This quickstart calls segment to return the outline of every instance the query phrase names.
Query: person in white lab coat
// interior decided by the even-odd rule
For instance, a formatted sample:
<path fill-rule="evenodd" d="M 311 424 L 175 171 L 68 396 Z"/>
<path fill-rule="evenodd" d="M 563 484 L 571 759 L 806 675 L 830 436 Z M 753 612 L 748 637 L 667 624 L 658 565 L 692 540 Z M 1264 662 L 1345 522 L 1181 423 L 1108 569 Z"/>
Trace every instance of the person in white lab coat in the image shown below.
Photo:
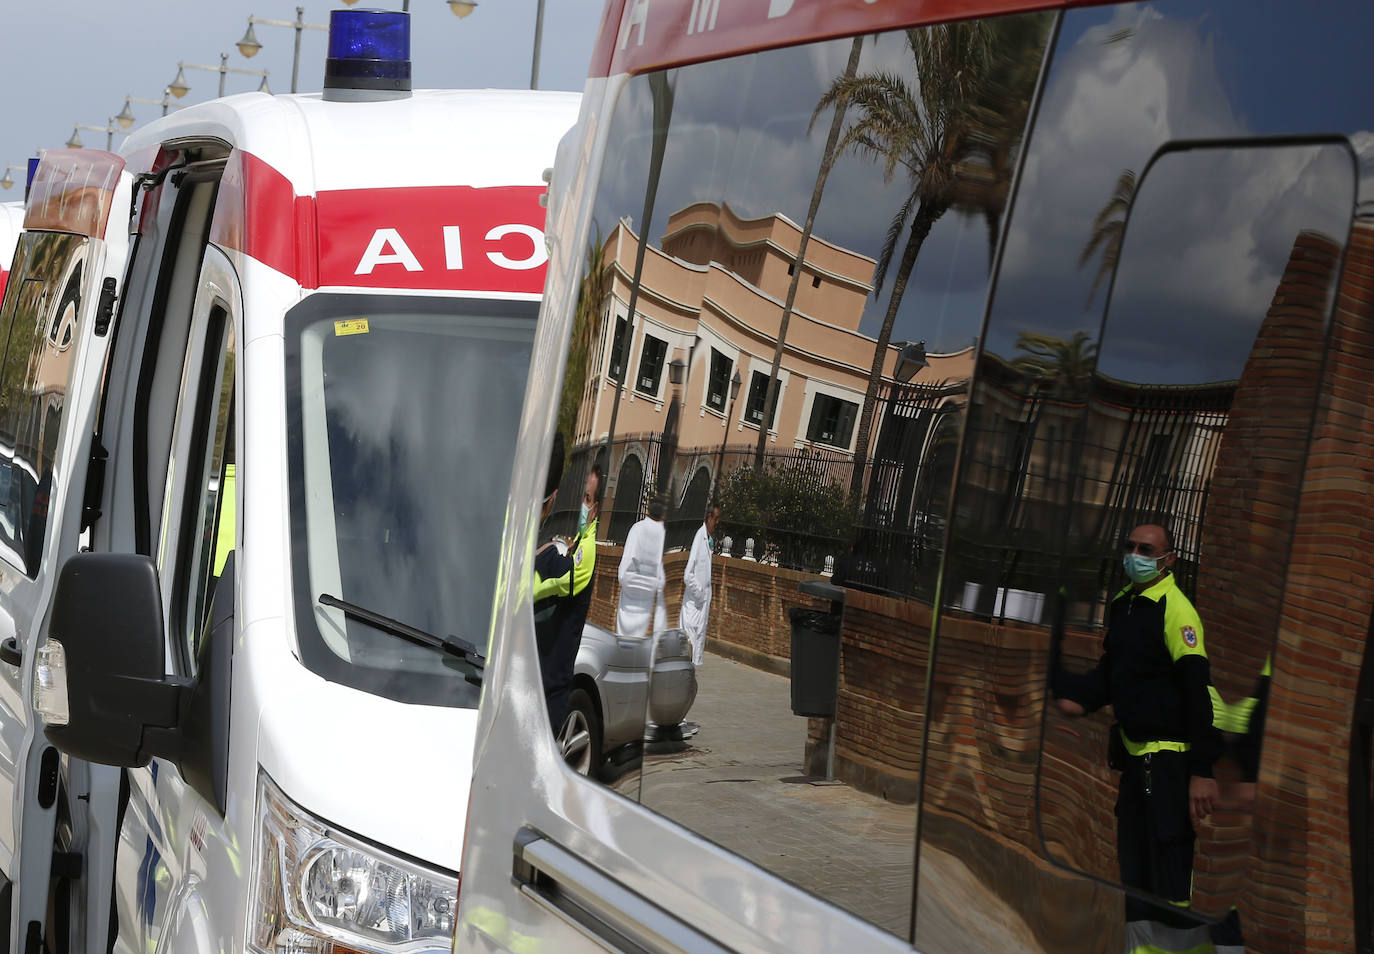
<path fill-rule="evenodd" d="M 628 532 L 618 570 L 620 590 L 616 621 L 617 634 L 624 636 L 643 636 L 668 629 L 664 601 L 666 579 L 663 562 L 666 505 L 661 497 L 655 496 L 649 500 L 647 516 L 636 523 Z"/>
<path fill-rule="evenodd" d="M 713 505 L 707 510 L 703 525 L 696 533 L 684 574 L 684 593 L 680 613 L 679 625 L 691 642 L 694 666 L 701 667 L 708 625 L 712 586 L 711 556 L 714 546 L 714 537 L 720 514 L 720 506 Z"/>

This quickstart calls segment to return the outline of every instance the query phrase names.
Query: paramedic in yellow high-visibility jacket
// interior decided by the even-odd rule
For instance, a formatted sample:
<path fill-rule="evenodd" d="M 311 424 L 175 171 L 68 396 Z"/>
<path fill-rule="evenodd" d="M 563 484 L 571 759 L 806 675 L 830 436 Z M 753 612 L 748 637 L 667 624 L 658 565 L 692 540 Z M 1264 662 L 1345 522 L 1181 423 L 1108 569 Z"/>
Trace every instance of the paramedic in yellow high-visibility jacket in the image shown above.
<path fill-rule="evenodd" d="M 569 541 L 550 541 L 536 551 L 534 589 L 535 628 L 546 700 L 552 725 L 556 732 L 566 716 L 572 684 L 574 666 L 590 604 L 595 567 L 601 469 L 594 463 L 586 479 L 576 535 Z"/>

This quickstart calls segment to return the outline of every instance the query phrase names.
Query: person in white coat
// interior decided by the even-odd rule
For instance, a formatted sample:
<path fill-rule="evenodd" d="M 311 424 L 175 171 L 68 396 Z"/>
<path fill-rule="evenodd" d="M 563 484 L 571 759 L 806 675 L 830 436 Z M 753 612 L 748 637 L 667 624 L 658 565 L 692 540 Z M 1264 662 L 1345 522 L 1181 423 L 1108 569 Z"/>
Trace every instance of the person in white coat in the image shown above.
<path fill-rule="evenodd" d="M 696 533 L 684 574 L 684 592 L 680 612 L 679 626 L 687 636 L 692 647 L 693 662 L 698 668 L 702 665 L 709 615 L 712 587 L 711 557 L 714 545 L 714 537 L 720 514 L 720 506 L 713 505 L 707 510 L 703 525 Z"/>
<path fill-rule="evenodd" d="M 666 579 L 663 563 L 666 506 L 661 497 L 654 496 L 649 502 L 647 516 L 636 523 L 628 532 L 618 570 L 620 590 L 615 629 L 619 635 L 640 637 L 665 630 L 667 626 L 664 592 Z"/>

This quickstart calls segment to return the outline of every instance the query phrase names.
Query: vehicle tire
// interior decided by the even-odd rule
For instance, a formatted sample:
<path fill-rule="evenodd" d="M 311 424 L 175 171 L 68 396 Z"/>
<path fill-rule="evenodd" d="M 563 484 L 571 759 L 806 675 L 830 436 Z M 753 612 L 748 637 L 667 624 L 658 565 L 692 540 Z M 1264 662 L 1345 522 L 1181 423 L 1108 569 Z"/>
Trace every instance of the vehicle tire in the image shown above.
<path fill-rule="evenodd" d="M 602 761 L 602 727 L 595 704 L 586 690 L 580 687 L 574 689 L 569 698 L 568 712 L 559 731 L 557 739 L 562 757 L 575 772 L 591 777 L 596 777 Z"/>

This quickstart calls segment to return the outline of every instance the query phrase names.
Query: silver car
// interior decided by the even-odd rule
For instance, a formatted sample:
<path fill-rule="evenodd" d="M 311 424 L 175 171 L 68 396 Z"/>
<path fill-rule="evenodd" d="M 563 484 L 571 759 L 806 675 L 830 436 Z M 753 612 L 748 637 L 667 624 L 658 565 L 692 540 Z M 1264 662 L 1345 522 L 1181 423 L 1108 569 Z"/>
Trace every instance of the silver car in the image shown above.
<path fill-rule="evenodd" d="M 679 628 L 658 633 L 656 653 L 652 636 L 621 636 L 589 621 L 585 626 L 574 669 L 574 680 L 567 715 L 558 733 L 559 747 L 567 763 L 580 773 L 597 776 L 607 753 L 679 727 L 695 699 L 698 686 L 688 638 Z"/>

